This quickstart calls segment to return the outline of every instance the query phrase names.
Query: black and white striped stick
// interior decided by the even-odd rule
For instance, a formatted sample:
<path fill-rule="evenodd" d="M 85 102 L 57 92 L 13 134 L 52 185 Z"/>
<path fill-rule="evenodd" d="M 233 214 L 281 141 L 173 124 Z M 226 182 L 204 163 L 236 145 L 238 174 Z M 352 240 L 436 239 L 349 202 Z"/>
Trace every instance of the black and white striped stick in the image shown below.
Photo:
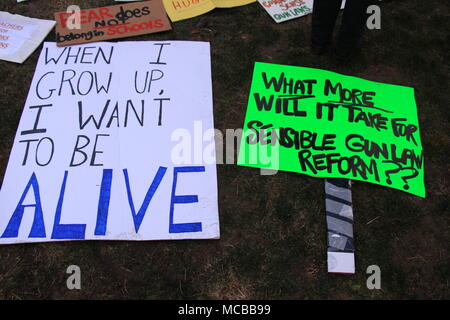
<path fill-rule="evenodd" d="M 327 250 L 328 262 L 328 272 L 333 273 L 355 273 L 353 234 L 353 214 L 351 188 L 351 181 L 347 179 L 333 178 L 326 178 L 325 183 L 326 207 L 326 214 L 328 234 L 328 246 Z"/>

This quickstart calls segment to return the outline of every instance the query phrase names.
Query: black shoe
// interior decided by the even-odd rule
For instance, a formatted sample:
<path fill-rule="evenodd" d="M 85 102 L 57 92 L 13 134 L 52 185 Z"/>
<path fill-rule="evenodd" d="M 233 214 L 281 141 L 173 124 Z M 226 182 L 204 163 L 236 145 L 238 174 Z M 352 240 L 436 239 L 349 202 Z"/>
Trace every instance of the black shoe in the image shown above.
<path fill-rule="evenodd" d="M 331 63 L 334 65 L 338 66 L 342 66 L 350 64 L 351 60 L 352 54 L 348 53 L 340 53 L 335 51 L 331 56 Z"/>
<path fill-rule="evenodd" d="M 327 53 L 329 49 L 329 46 L 327 45 L 319 45 L 312 43 L 311 44 L 311 52 L 315 55 L 319 55 L 319 56 L 323 55 Z"/>
<path fill-rule="evenodd" d="M 331 58 L 331 62 L 335 65 L 338 66 L 342 66 L 351 64 L 355 57 L 359 56 L 361 53 L 361 48 L 359 47 L 354 47 L 350 49 L 346 48 L 344 49 L 338 45 L 333 51 Z"/>

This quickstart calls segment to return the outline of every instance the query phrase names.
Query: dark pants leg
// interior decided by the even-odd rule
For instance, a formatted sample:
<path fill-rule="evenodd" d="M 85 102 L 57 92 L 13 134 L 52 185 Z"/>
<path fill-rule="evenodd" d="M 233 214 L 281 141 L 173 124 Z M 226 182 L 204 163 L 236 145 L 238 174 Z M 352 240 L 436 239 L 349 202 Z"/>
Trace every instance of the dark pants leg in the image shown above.
<path fill-rule="evenodd" d="M 335 25 L 336 19 L 338 15 L 342 0 L 315 0 L 313 5 L 312 28 L 312 45 L 315 47 L 326 47 L 330 44 L 332 37 L 333 30 Z"/>
<path fill-rule="evenodd" d="M 367 12 L 367 8 L 369 4 L 369 0 L 347 0 L 342 18 L 342 22 L 340 30 L 336 47 L 336 53 L 339 55 L 348 55 L 357 48 L 358 45 L 365 27 L 366 22 L 368 17 Z"/>
<path fill-rule="evenodd" d="M 370 0 L 347 0 L 344 11 L 336 49 L 336 53 L 343 55 L 350 54 L 357 46 L 363 32 L 367 18 L 366 10 L 369 4 Z M 340 8 L 342 0 L 315 0 L 313 8 L 312 27 L 312 45 L 318 47 L 325 47 L 330 44 L 334 27 Z"/>

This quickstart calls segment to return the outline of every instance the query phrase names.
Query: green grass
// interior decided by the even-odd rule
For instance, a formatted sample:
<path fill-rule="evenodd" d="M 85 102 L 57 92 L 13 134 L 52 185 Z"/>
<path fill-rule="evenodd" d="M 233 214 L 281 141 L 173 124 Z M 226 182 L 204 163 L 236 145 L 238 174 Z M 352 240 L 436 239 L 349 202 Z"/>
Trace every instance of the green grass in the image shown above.
<path fill-rule="evenodd" d="M 331 70 L 376 81 L 414 87 L 418 106 L 422 140 L 426 158 L 425 174 L 427 198 L 423 199 L 398 191 L 356 181 L 353 186 L 355 225 L 356 275 L 334 275 L 326 273 L 326 230 L 324 208 L 323 180 L 297 174 L 282 172 L 272 176 L 260 176 L 258 170 L 234 165 L 218 165 L 218 171 L 221 241 L 134 242 L 96 241 L 11 245 L 0 246 L 0 299 L 148 298 L 153 299 L 398 299 L 414 298 L 437 299 L 449 298 L 449 153 L 449 64 L 449 1 L 430 0 L 425 5 L 419 0 L 399 1 L 385 1 L 382 5 L 382 30 L 366 31 L 362 44 L 362 52 L 349 67 L 334 67 L 327 57 L 314 57 L 309 50 L 311 15 L 277 25 L 257 3 L 232 9 L 218 9 L 199 17 L 174 23 L 173 31 L 127 39 L 132 40 L 198 40 L 211 42 L 215 125 L 219 130 L 242 127 L 254 61 L 304 66 Z M 4 175 L 10 150 L 40 50 L 36 51 L 23 65 L 0 61 L 2 89 L 0 95 L 0 180 Z M 1 2 L 0 10 L 51 20 L 55 11 L 63 11 L 70 3 L 85 8 L 114 4 L 113 0 L 33 0 L 19 4 L 10 0 Z M 82 272 L 82 289 L 71 291 L 66 288 L 66 268 L 71 264 L 80 265 Z M 382 273 L 382 290 L 367 290 L 365 269 L 372 264 L 380 265 Z M 53 41 L 55 36 L 53 30 L 46 40 Z"/>

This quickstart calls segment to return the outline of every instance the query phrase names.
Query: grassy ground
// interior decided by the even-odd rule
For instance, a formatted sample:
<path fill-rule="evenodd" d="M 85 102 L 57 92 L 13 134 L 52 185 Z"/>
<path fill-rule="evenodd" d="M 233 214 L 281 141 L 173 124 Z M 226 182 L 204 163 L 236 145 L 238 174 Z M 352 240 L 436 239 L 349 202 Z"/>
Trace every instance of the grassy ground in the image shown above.
<path fill-rule="evenodd" d="M 357 273 L 353 275 L 331 275 L 326 273 L 326 227 L 325 222 L 323 180 L 281 171 L 273 176 L 259 176 L 259 170 L 231 165 L 218 165 L 220 222 L 222 239 L 218 241 L 134 242 L 75 242 L 0 246 L 0 298 L 9 299 L 74 298 L 229 299 L 360 299 L 449 298 L 449 153 L 449 51 L 449 2 L 440 0 L 384 1 L 382 5 L 382 30 L 367 31 L 362 45 L 363 51 L 351 66 L 338 68 L 331 65 L 327 57 L 318 58 L 309 53 L 309 44 L 311 16 L 276 25 L 258 3 L 224 10 L 218 9 L 199 17 L 175 23 L 171 32 L 138 37 L 130 40 L 210 40 L 212 48 L 215 124 L 219 130 L 242 127 L 254 61 L 260 61 L 322 68 L 377 81 L 414 87 L 416 91 L 422 140 L 426 157 L 425 173 L 427 198 L 423 199 L 368 183 L 354 182 L 353 189 Z M 39 49 L 22 65 L 0 61 L 0 182 L 3 177 L 15 133 L 39 54 Z M 113 0 L 31 0 L 17 5 L 14 0 L 1 0 L 0 10 L 51 20 L 53 12 L 62 11 L 71 3 L 85 8 L 114 4 Z M 66 288 L 66 267 L 71 264 L 80 265 L 82 272 L 82 289 L 71 291 Z M 373 264 L 379 265 L 382 272 L 382 290 L 366 289 L 366 267 Z M 53 41 L 55 36 L 53 31 L 46 40 Z"/>

